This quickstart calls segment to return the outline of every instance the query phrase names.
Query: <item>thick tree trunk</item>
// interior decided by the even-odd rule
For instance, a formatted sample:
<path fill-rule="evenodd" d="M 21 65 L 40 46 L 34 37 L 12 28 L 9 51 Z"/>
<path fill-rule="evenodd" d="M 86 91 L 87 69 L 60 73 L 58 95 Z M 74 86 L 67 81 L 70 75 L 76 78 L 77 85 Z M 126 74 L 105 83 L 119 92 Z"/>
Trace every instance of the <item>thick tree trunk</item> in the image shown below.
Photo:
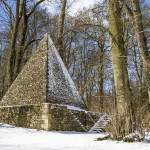
<path fill-rule="evenodd" d="M 58 34 L 57 45 L 59 52 L 61 56 L 65 63 L 65 59 L 64 46 L 63 42 L 64 38 L 63 33 L 64 35 L 64 28 L 65 16 L 66 8 L 67 0 L 61 0 L 61 10 L 59 18 L 58 29 Z"/>
<path fill-rule="evenodd" d="M 110 0 L 109 3 L 109 15 L 110 35 L 110 39 L 112 55 L 112 62 L 113 66 L 114 78 L 116 94 L 116 101 L 117 121 L 118 125 L 117 130 L 117 135 L 112 135 L 115 137 L 114 138 L 118 139 L 122 138 L 132 132 L 132 126 L 131 121 L 132 117 L 131 108 L 131 92 L 129 84 L 128 74 L 127 67 L 127 54 L 126 50 L 124 46 L 124 36 L 123 25 L 121 15 L 120 1 L 118 0 Z"/>
<path fill-rule="evenodd" d="M 147 45 L 147 40 L 144 33 L 144 29 L 142 21 L 142 16 L 140 7 L 139 0 L 131 0 L 132 2 L 133 12 L 132 10 L 133 14 L 134 24 L 135 32 L 137 39 L 141 52 L 141 56 L 143 60 L 143 62 L 145 66 L 150 68 L 150 56 Z"/>
<path fill-rule="evenodd" d="M 16 18 L 13 29 L 12 33 L 12 37 L 10 51 L 8 58 L 9 57 L 7 68 L 7 83 L 8 81 L 7 85 L 8 83 L 7 87 L 8 85 L 9 87 L 15 78 L 14 73 L 15 62 L 16 54 L 16 48 L 17 36 L 19 28 L 19 24 L 21 19 L 20 14 L 21 13 L 20 10 L 20 0 L 17 0 L 16 3 Z"/>
<path fill-rule="evenodd" d="M 36 9 L 44 0 L 39 0 L 33 7 L 29 13 L 27 11 L 27 0 L 17 0 L 16 5 L 16 19 L 15 24 L 13 30 L 11 46 L 10 61 L 8 66 L 8 70 L 9 74 L 8 73 L 10 80 L 10 84 L 11 84 L 20 72 L 23 66 L 24 66 L 24 62 L 28 61 L 26 59 L 25 61 L 23 57 L 24 55 L 27 42 L 26 38 L 28 29 L 28 21 L 29 19 Z M 21 36 L 20 43 L 19 43 L 16 48 L 16 42 L 18 37 L 18 33 L 19 31 L 21 32 Z M 22 27 L 20 31 L 19 27 L 23 26 Z"/>
<path fill-rule="evenodd" d="M 146 37 L 144 33 L 144 29 L 142 21 L 142 14 L 141 12 L 139 0 L 131 0 L 132 4 L 132 9 L 133 7 L 132 14 L 133 12 L 132 16 L 133 22 L 135 33 L 139 47 L 140 47 L 141 56 L 142 58 L 145 71 L 146 80 L 148 87 L 149 102 L 150 104 L 150 83 L 148 83 L 150 79 L 150 54 L 148 50 L 147 41 Z"/>
<path fill-rule="evenodd" d="M 25 64 L 25 62 L 27 62 L 28 57 L 24 57 L 25 53 L 26 53 L 27 56 L 27 52 L 26 45 L 28 44 L 27 41 L 28 24 L 29 19 L 34 12 L 38 6 L 39 5 L 46 0 L 39 0 L 33 7 L 30 12 L 29 14 L 27 11 L 27 5 L 28 1 L 26 0 L 20 0 L 20 6 L 21 4 L 20 8 L 22 20 L 21 19 L 22 26 L 21 35 L 21 39 L 20 43 L 18 47 L 18 49 L 16 49 L 15 67 L 14 70 L 14 77 L 18 77 L 17 76 L 20 72 Z M 32 54 L 30 53 L 29 52 L 28 50 L 28 53 L 29 54 Z"/>
<path fill-rule="evenodd" d="M 100 102 L 100 108 L 99 108 L 101 113 L 102 112 L 104 111 L 104 36 L 102 35 L 101 34 L 98 40 L 99 52 L 99 92 L 100 100 L 99 98 Z"/>
<path fill-rule="evenodd" d="M 19 45 L 18 49 L 16 49 L 16 56 L 15 63 L 14 74 L 15 78 L 19 73 L 21 70 L 23 66 L 22 62 L 23 60 L 24 51 L 26 40 L 27 31 L 28 27 L 28 18 L 26 8 L 27 3 L 26 5 L 26 0 L 23 0 L 21 6 L 22 4 L 22 13 L 23 11 L 22 16 L 22 26 L 21 41 Z"/>

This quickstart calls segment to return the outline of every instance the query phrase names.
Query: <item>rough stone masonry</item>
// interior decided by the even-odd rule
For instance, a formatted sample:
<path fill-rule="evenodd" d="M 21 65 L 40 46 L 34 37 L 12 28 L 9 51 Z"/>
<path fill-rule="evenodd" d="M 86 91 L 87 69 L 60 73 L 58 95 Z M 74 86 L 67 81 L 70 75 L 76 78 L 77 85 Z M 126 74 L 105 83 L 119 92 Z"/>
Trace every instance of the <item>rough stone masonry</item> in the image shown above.
<path fill-rule="evenodd" d="M 30 59 L 4 96 L 0 104 L 0 122 L 6 123 L 21 127 L 41 129 L 48 130 L 76 131 L 88 131 L 99 118 L 99 114 L 94 113 L 83 110 L 85 108 L 84 103 L 81 98 L 76 88 L 74 83 L 69 74 L 54 45 L 49 35 L 45 35 L 42 41 L 41 41 L 37 50 Z M 69 109 L 72 107 L 74 109 Z"/>

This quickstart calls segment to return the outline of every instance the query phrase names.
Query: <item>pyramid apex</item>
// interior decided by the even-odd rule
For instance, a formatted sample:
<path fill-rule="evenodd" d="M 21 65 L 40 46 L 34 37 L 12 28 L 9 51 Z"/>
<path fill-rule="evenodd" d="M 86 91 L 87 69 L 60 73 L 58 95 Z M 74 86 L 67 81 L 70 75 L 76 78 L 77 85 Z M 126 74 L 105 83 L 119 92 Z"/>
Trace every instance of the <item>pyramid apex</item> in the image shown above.
<path fill-rule="evenodd" d="M 52 40 L 48 34 L 45 34 L 43 39 L 41 40 L 39 44 L 38 49 L 29 60 L 23 69 L 4 96 L 2 100 L 1 105 L 23 105 L 34 104 L 45 103 L 45 102 L 58 104 L 65 105 L 71 105 L 81 107 L 85 106 L 84 105 L 83 101 L 82 101 L 78 91 L 77 90 L 74 83 L 69 74 L 57 50 L 54 45 Z"/>

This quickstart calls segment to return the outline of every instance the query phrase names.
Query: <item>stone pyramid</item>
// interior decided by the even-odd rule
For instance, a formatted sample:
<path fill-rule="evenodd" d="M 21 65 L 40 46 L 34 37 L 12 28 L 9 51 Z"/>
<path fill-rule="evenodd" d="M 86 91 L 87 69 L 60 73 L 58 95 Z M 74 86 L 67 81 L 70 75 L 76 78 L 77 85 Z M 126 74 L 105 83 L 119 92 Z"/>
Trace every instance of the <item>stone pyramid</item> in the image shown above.
<path fill-rule="evenodd" d="M 50 103 L 75 106 L 82 108 L 84 107 L 84 104 L 76 88 L 74 83 L 69 74 L 65 66 L 54 45 L 49 35 L 46 35 L 40 43 L 38 49 L 33 55 L 27 63 L 21 72 L 11 86 L 4 97 L 3 98 L 1 104 L 3 106 L 25 105 L 27 105 L 45 103 Z"/>

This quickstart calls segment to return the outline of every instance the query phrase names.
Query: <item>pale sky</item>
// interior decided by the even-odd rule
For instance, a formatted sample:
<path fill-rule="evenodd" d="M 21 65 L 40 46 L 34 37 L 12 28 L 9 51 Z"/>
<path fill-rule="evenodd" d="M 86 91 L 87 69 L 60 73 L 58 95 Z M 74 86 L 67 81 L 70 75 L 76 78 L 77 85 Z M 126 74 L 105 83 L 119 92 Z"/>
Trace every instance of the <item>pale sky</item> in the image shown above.
<path fill-rule="evenodd" d="M 77 13 L 80 9 L 81 11 L 84 7 L 87 8 L 88 8 L 92 6 L 96 3 L 101 1 L 103 0 L 77 0 L 71 7 L 70 11 L 68 11 L 72 14 L 73 14 Z"/>
<path fill-rule="evenodd" d="M 69 13 L 70 15 L 74 15 L 79 11 L 83 9 L 84 7 L 87 8 L 91 7 L 95 4 L 102 1 L 103 0 L 75 0 L 75 1 L 71 6 L 69 9 Z M 53 4 L 46 4 L 46 6 L 48 10 L 49 11 L 53 14 L 57 13 L 56 12 L 56 8 L 57 8 L 55 4 L 55 2 L 51 3 Z M 69 3 L 69 1 L 71 2 L 73 0 L 69 0 L 68 0 L 68 5 Z"/>

